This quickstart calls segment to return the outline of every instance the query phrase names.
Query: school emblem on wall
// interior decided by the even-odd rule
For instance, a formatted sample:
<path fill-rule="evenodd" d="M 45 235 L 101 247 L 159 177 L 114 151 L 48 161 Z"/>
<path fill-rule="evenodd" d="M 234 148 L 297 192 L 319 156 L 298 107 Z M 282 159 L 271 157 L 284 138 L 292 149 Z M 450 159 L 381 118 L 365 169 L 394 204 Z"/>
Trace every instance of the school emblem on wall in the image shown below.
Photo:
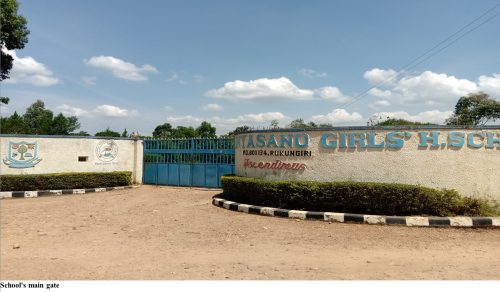
<path fill-rule="evenodd" d="M 27 141 L 15 142 L 9 141 L 9 156 L 2 161 L 7 165 L 12 168 L 24 168 L 33 167 L 43 159 L 37 157 L 37 142 L 25 142 Z"/>
<path fill-rule="evenodd" d="M 118 147 L 116 143 L 112 140 L 103 140 L 97 144 L 95 151 L 96 157 L 101 161 L 105 162 L 109 162 L 113 160 L 117 156 L 118 152 Z"/>

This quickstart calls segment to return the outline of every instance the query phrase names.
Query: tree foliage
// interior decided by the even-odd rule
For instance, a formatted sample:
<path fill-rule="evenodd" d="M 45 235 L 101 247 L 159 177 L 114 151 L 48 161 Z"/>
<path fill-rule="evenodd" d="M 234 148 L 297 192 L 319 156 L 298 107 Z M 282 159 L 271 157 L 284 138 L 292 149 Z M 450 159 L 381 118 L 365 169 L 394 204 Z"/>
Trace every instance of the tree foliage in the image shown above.
<path fill-rule="evenodd" d="M 190 126 L 186 127 L 184 126 L 180 126 L 173 128 L 171 124 L 165 123 L 156 127 L 152 134 L 156 138 L 171 138 L 175 139 L 188 138 L 197 138 L 201 137 L 206 138 L 216 138 L 216 128 L 209 123 L 205 121 L 203 121 L 200 126 L 195 129 Z"/>
<path fill-rule="evenodd" d="M 333 125 L 328 123 L 325 123 L 317 124 L 312 121 L 308 122 L 310 123 L 305 123 L 303 119 L 301 118 L 293 120 L 290 124 L 287 125 L 288 128 L 316 128 L 329 127 L 333 127 Z"/>
<path fill-rule="evenodd" d="M 68 135 L 72 132 L 80 128 L 80 124 L 75 116 L 66 117 L 61 113 L 55 117 L 54 116 L 52 111 L 45 108 L 45 104 L 41 100 L 37 100 L 36 102 L 29 106 L 23 116 L 18 115 L 16 111 L 12 116 L 3 118 L 1 120 L 1 132 L 4 134 L 21 134 L 44 135 Z"/>
<path fill-rule="evenodd" d="M 446 121 L 446 125 L 483 125 L 490 121 L 495 121 L 496 119 L 500 119 L 500 102 L 490 97 L 487 93 L 482 91 L 475 93 L 469 93 L 468 96 L 464 96 L 459 99 L 451 116 Z"/>
<path fill-rule="evenodd" d="M 196 128 L 196 130 L 198 137 L 205 138 L 216 138 L 216 128 L 214 127 L 209 123 L 205 121 L 203 121 L 200 126 Z"/>
<path fill-rule="evenodd" d="M 15 0 L 1 0 L 0 21 L 0 29 L 1 33 L 0 38 L 0 46 L 2 47 L 1 54 L 1 76 L 0 81 L 10 78 L 8 76 L 13 65 L 13 57 L 10 55 L 4 52 L 3 48 L 8 50 L 23 49 L 28 40 L 28 35 L 30 32 L 27 28 L 27 21 L 23 16 L 18 14 L 19 3 Z M 10 101 L 8 97 L 1 97 L 0 102 L 6 104 Z"/>
<path fill-rule="evenodd" d="M 234 137 L 234 136 L 243 132 L 250 131 L 252 128 L 249 126 L 246 125 L 242 126 L 236 127 L 236 129 L 230 132 L 226 135 L 224 136 L 229 137 Z"/>
<path fill-rule="evenodd" d="M 403 119 L 398 119 L 394 118 L 386 117 L 385 118 L 377 114 L 369 118 L 368 123 L 367 121 L 367 126 L 399 126 L 420 125 L 436 125 L 438 124 L 430 123 L 424 123 L 411 121 Z"/>
<path fill-rule="evenodd" d="M 117 132 L 110 130 L 110 129 L 108 126 L 107 129 L 104 131 L 99 132 L 94 135 L 94 136 L 103 137 L 121 137 L 121 135 Z"/>

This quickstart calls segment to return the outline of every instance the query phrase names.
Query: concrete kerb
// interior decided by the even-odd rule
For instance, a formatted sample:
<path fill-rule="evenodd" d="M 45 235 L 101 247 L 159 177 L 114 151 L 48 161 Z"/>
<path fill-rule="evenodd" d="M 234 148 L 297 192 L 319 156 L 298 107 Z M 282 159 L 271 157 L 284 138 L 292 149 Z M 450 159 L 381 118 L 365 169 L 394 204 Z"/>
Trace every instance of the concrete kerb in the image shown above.
<path fill-rule="evenodd" d="M 299 219 L 315 219 L 327 221 L 342 222 L 350 222 L 372 224 L 384 224 L 426 227 L 500 227 L 500 217 L 429 217 L 395 216 L 364 215 L 360 214 L 339 213 L 329 212 L 318 212 L 291 210 L 243 204 L 218 198 L 218 196 L 213 196 L 212 205 L 235 211 L 271 216 L 283 217 Z"/>
<path fill-rule="evenodd" d="M 11 198 L 30 198 L 43 196 L 54 195 L 77 194 L 83 194 L 97 192 L 102 192 L 115 190 L 122 189 L 135 188 L 139 186 L 124 186 L 120 187 L 97 188 L 79 189 L 75 189 L 53 190 L 31 191 L 20 191 L 4 192 L 0 192 L 0 199 Z"/>

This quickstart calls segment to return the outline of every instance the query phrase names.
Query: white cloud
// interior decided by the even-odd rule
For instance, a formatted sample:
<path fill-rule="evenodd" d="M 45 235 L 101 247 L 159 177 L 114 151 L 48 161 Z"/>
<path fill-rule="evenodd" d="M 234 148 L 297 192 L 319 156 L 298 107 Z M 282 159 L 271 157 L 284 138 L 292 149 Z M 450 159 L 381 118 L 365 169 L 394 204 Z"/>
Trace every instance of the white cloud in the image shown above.
<path fill-rule="evenodd" d="M 202 76 L 198 75 L 194 75 L 195 81 L 197 82 L 201 82 L 205 81 L 205 78 Z"/>
<path fill-rule="evenodd" d="M 9 74 L 9 79 L 4 80 L 4 82 L 9 83 L 24 83 L 31 84 L 37 86 L 49 86 L 62 83 L 61 80 L 53 76 L 53 72 L 48 69 L 47 66 L 41 63 L 37 62 L 34 58 L 30 57 L 18 58 L 14 50 L 7 50 L 2 47 L 2 51 L 12 56 L 13 58 L 13 66 Z"/>
<path fill-rule="evenodd" d="M 327 73 L 323 72 L 324 73 L 319 73 L 314 70 L 310 69 L 301 69 L 298 73 L 304 76 L 309 78 L 320 77 L 326 77 L 327 75 Z"/>
<path fill-rule="evenodd" d="M 163 109 L 166 111 L 173 111 L 174 110 L 173 107 L 169 106 L 165 106 Z"/>
<path fill-rule="evenodd" d="M 178 82 L 181 84 L 186 85 L 184 84 L 188 84 L 188 82 L 184 80 L 179 80 Z"/>
<path fill-rule="evenodd" d="M 453 111 L 446 111 L 442 112 L 438 110 L 433 110 L 431 111 L 425 111 L 413 116 L 404 111 L 390 112 L 385 112 L 375 113 L 375 115 L 378 115 L 384 118 L 386 117 L 399 119 L 403 119 L 415 122 L 420 122 L 427 123 L 427 122 L 439 124 L 444 124 L 445 119 L 449 118 Z"/>
<path fill-rule="evenodd" d="M 375 68 L 373 69 L 365 72 L 363 76 L 364 78 L 368 80 L 371 85 L 376 85 L 381 82 L 385 80 L 384 85 L 387 81 L 389 85 L 390 84 L 394 83 L 394 80 L 393 80 L 389 82 L 388 81 L 396 76 L 395 73 L 397 72 L 391 69 L 387 70 L 377 69 L 379 68 Z M 387 80 L 385 79 L 390 78 Z"/>
<path fill-rule="evenodd" d="M 314 92 L 311 90 L 297 88 L 287 77 L 282 77 L 277 79 L 269 79 L 265 78 L 249 81 L 249 82 L 237 80 L 232 82 L 227 82 L 222 88 L 209 90 L 204 94 L 209 97 L 222 98 L 232 101 L 243 101 L 261 103 L 268 103 L 288 101 L 301 101 L 313 99 Z"/>
<path fill-rule="evenodd" d="M 488 77 L 484 75 L 483 75 L 478 78 L 479 89 L 487 93 L 492 97 L 500 98 L 500 74 L 495 74 L 494 72 L 493 77 Z"/>
<path fill-rule="evenodd" d="M 217 104 L 208 104 L 204 106 L 201 109 L 201 110 L 206 111 L 218 111 L 223 110 L 223 107 Z"/>
<path fill-rule="evenodd" d="M 380 100 L 368 105 L 368 107 L 373 108 L 371 109 L 377 110 L 381 107 L 386 107 L 390 106 L 390 103 L 388 101 L 384 100 Z"/>
<path fill-rule="evenodd" d="M 242 115 L 235 118 L 222 118 L 217 116 L 209 118 L 202 118 L 194 117 L 190 115 L 181 117 L 171 117 L 167 118 L 167 122 L 171 123 L 174 125 L 190 125 L 194 127 L 200 126 L 201 122 L 206 121 L 210 123 L 217 128 L 217 133 L 226 133 L 235 129 L 236 127 L 245 125 L 254 126 L 269 126 L 271 121 L 276 119 L 283 125 L 293 120 L 290 117 L 286 116 L 279 112 L 266 112 L 268 113 L 252 114 Z"/>
<path fill-rule="evenodd" d="M 168 82 L 171 82 L 176 80 L 177 78 L 178 80 L 178 75 L 174 73 L 173 76 L 165 80 Z"/>
<path fill-rule="evenodd" d="M 334 102 L 346 102 L 350 100 L 351 99 L 347 96 L 342 94 L 338 88 L 336 87 L 335 87 L 328 86 L 317 89 L 313 91 L 320 96 L 325 100 L 331 101 Z"/>
<path fill-rule="evenodd" d="M 71 107 L 68 105 L 64 104 L 57 107 L 56 106 L 56 110 L 58 110 L 62 113 L 67 116 L 89 116 L 89 112 L 85 110 L 78 108 Z"/>
<path fill-rule="evenodd" d="M 363 116 L 356 112 L 352 112 L 354 113 L 350 114 L 344 109 L 336 109 L 331 112 L 325 115 L 316 115 L 311 117 L 310 119 L 316 123 L 332 123 L 333 125 L 350 123 L 351 124 L 359 122 L 363 120 Z"/>
<path fill-rule="evenodd" d="M 147 81 L 148 77 L 143 73 L 159 73 L 159 71 L 154 67 L 148 64 L 146 64 L 141 67 L 140 68 L 133 64 L 110 56 L 101 56 L 97 57 L 95 56 L 88 60 L 82 61 L 87 65 L 106 69 L 112 72 L 113 75 L 118 78 L 134 81 Z"/>
<path fill-rule="evenodd" d="M 480 90 L 477 84 L 466 79 L 459 79 L 453 76 L 448 76 L 445 74 L 438 74 L 430 71 L 426 71 L 418 76 L 410 76 L 404 77 L 390 85 L 391 88 L 387 90 L 374 89 L 370 91 L 371 95 L 391 100 L 399 104 L 405 103 L 408 104 L 425 104 L 429 105 L 442 104 L 455 104 L 459 97 L 465 96 L 469 93 L 476 92 Z M 479 79 L 483 81 L 485 86 L 489 86 L 495 82 L 488 77 L 483 76 Z M 365 75 L 374 70 L 366 72 Z"/>
<path fill-rule="evenodd" d="M 100 106 L 99 106 L 94 109 L 94 113 L 95 113 L 99 115 L 110 117 L 126 117 L 137 116 L 138 112 L 135 110 L 130 110 L 122 109 L 118 107 L 111 105 L 102 105 Z"/>
<path fill-rule="evenodd" d="M 85 84 L 90 85 L 94 85 L 97 83 L 95 82 L 97 78 L 93 76 L 91 77 L 90 77 L 85 76 L 81 78 L 84 82 Z"/>

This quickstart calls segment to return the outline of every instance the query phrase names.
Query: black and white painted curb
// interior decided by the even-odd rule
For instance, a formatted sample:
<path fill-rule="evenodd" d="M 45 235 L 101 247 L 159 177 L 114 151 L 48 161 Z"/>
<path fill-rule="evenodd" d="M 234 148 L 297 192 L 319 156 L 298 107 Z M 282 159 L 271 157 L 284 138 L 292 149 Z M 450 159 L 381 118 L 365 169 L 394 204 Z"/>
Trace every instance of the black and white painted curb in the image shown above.
<path fill-rule="evenodd" d="M 500 217 L 414 217 L 392 216 L 366 215 L 344 213 L 322 212 L 303 211 L 283 209 L 242 204 L 218 198 L 213 198 L 213 205 L 221 207 L 230 210 L 263 215 L 303 219 L 317 219 L 326 221 L 347 222 L 352 222 L 372 224 L 396 224 L 410 226 L 446 226 L 459 227 L 500 226 Z"/>
<path fill-rule="evenodd" d="M 54 190 L 32 191 L 22 191 L 4 192 L 0 192 L 0 198 L 28 198 L 52 195 L 78 194 L 81 194 L 97 192 L 102 192 L 115 190 L 132 188 L 136 188 L 138 186 L 124 186 L 120 187 L 95 188 L 83 189 L 76 189 Z"/>

